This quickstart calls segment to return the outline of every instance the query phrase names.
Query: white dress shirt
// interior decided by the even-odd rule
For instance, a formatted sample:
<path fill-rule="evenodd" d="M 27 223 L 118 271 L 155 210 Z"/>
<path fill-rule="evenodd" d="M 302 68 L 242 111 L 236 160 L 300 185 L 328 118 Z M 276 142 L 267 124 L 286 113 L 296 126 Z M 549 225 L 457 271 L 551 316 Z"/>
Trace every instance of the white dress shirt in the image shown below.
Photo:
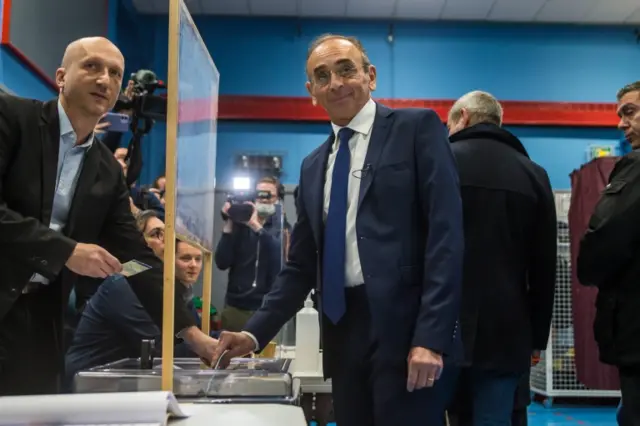
<path fill-rule="evenodd" d="M 362 171 L 365 167 L 364 163 L 371 135 L 376 112 L 376 104 L 371 98 L 346 127 L 356 131 L 349 141 L 351 159 L 348 186 L 348 194 L 346 224 L 345 283 L 346 287 L 353 287 L 364 283 L 358 248 L 356 228 L 356 221 Z M 343 128 L 332 123 L 332 127 L 336 136 L 329 155 L 325 174 L 324 197 L 324 212 L 323 216 L 326 221 L 330 202 L 333 170 L 339 146 L 338 132 Z"/>

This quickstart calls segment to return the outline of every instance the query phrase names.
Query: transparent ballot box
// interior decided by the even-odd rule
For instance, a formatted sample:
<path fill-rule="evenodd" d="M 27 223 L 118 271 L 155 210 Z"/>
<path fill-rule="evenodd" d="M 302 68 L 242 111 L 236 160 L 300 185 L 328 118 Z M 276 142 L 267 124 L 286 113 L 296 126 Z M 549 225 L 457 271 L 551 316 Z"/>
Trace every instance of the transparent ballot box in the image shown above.
<path fill-rule="evenodd" d="M 174 379 L 173 392 L 177 398 L 196 402 L 229 403 L 282 403 L 293 404 L 297 402 L 299 386 L 288 372 L 290 359 L 248 358 L 234 358 L 227 369 L 205 369 L 198 358 L 175 358 L 174 363 Z M 74 379 L 74 393 L 129 392 L 152 391 L 161 390 L 162 359 L 154 359 L 147 365 L 138 358 L 129 358 L 77 373 Z"/>

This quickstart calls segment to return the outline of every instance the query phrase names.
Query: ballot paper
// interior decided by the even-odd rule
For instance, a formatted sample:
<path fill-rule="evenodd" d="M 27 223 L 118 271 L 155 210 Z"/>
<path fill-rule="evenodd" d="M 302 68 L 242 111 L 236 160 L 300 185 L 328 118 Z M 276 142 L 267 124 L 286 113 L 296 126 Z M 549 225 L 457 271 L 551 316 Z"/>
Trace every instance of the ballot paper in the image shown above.
<path fill-rule="evenodd" d="M 130 277 L 132 276 L 151 269 L 151 266 L 145 264 L 136 260 L 132 260 L 127 262 L 122 265 L 123 268 L 121 274 L 126 277 Z"/>
<path fill-rule="evenodd" d="M 134 392 L 91 394 L 68 394 L 33 396 L 12 396 L 0 398 L 0 426 L 40 424 L 72 425 L 76 426 L 83 425 L 166 425 L 168 418 L 184 418 L 189 417 L 189 412 L 183 412 L 172 392 Z"/>

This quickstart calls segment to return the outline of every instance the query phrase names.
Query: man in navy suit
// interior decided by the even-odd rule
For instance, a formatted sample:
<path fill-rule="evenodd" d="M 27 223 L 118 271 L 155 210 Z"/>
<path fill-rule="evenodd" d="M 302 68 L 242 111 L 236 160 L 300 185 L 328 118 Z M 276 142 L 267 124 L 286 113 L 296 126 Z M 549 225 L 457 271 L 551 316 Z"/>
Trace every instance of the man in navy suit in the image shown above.
<path fill-rule="evenodd" d="M 319 104 L 328 112 L 333 131 L 327 141 L 303 160 L 297 201 L 298 219 L 292 234 L 288 261 L 263 303 L 241 333 L 222 333 L 215 359 L 228 349 L 223 361 L 263 348 L 296 313 L 312 288 L 317 287 L 322 330 L 324 375 L 332 378 L 335 415 L 338 426 L 401 425 L 442 425 L 454 369 L 448 367 L 459 342 L 457 324 L 461 286 L 463 247 L 462 211 L 456 167 L 443 123 L 433 111 L 425 109 L 390 109 L 374 102 L 370 96 L 376 85 L 376 72 L 358 39 L 338 35 L 325 35 L 312 42 L 307 59 L 308 89 L 314 104 Z"/>

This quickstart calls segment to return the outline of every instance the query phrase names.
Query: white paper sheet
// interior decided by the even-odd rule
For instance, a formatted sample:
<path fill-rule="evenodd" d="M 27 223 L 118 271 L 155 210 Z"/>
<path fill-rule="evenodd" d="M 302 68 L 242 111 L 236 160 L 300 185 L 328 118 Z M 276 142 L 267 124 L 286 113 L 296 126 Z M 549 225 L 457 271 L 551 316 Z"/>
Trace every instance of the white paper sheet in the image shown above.
<path fill-rule="evenodd" d="M 33 396 L 13 396 L 0 398 L 0 426 L 31 424 L 35 423 L 64 425 L 145 424 L 166 424 L 168 417 L 182 418 L 189 417 L 181 409 L 173 394 L 169 392 L 127 392 L 125 393 L 76 394 Z"/>

